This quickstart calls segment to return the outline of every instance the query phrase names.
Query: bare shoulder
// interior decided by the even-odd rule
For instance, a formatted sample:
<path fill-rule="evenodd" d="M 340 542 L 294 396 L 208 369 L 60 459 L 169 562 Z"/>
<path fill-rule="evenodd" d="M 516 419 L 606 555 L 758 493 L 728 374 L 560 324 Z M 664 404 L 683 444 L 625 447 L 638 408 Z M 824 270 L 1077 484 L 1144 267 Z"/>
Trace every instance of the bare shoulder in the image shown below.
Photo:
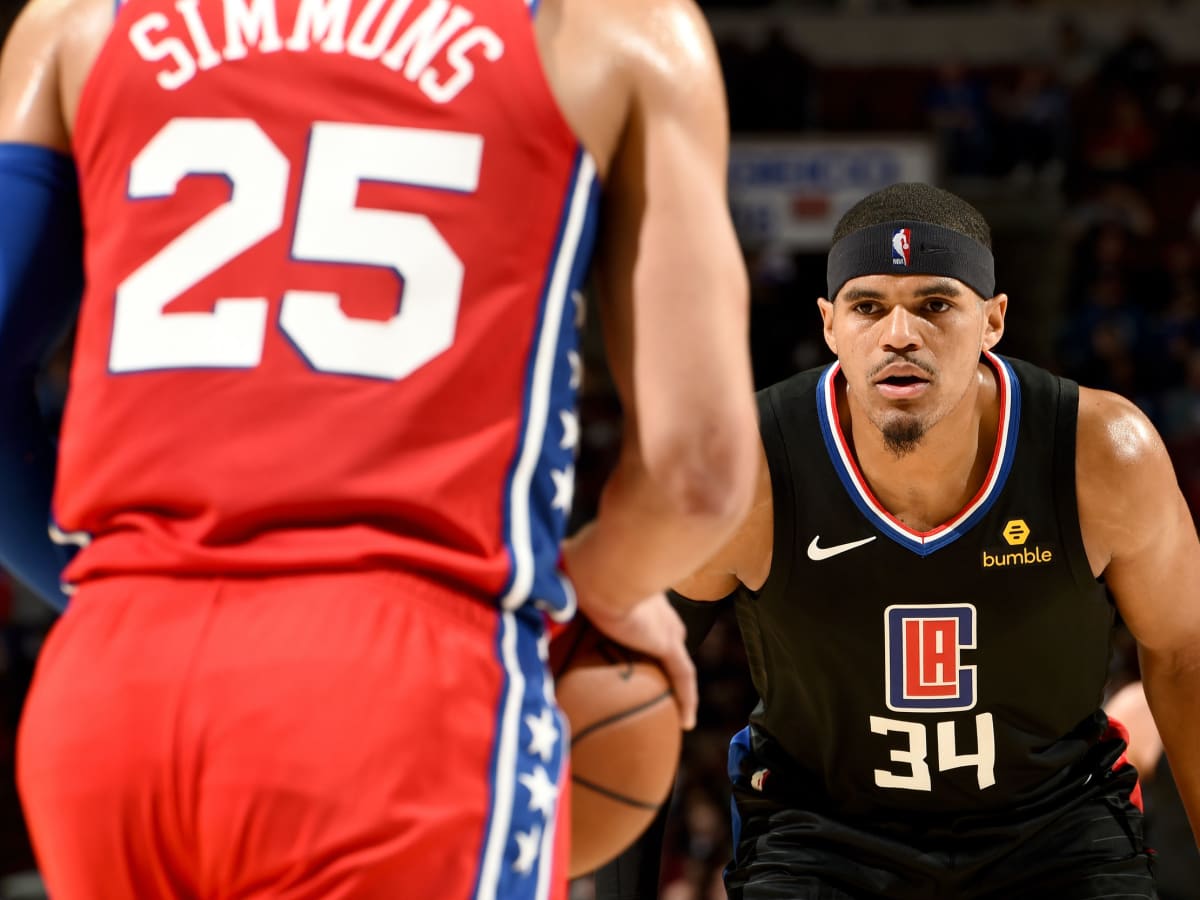
<path fill-rule="evenodd" d="M 69 137 L 76 99 L 87 72 L 111 26 L 113 5 L 110 0 L 30 0 L 15 21 L 0 57 L 0 140 L 41 144 L 65 152 L 69 149 Z"/>
<path fill-rule="evenodd" d="M 1080 467 L 1099 476 L 1118 475 L 1127 471 L 1132 474 L 1140 464 L 1152 461 L 1166 454 L 1164 445 L 1156 430 L 1145 414 L 1127 398 L 1110 392 L 1080 387 L 1077 451 Z"/>
<path fill-rule="evenodd" d="M 1181 491 L 1166 447 L 1148 418 L 1128 400 L 1109 393 L 1081 388 L 1080 398 L 1076 478 L 1081 529 L 1094 574 L 1103 575 L 1121 613 L 1143 651 L 1183 654 L 1192 660 L 1200 630 L 1200 603 L 1196 602 L 1195 585 L 1200 582 L 1200 545 L 1192 516 Z"/>
<path fill-rule="evenodd" d="M 0 59 L 0 140 L 42 144 L 61 150 L 65 148 L 65 132 L 57 103 L 58 82 L 57 75 L 58 57 L 71 0 L 30 0 L 17 17 L 6 39 Z"/>
<path fill-rule="evenodd" d="M 1094 568 L 1102 569 L 1114 553 L 1135 548 L 1144 542 L 1154 540 L 1163 512 L 1178 503 L 1179 491 L 1173 468 L 1162 439 L 1146 415 L 1131 401 L 1113 393 L 1080 387 L 1076 473 L 1080 520 Z"/>
<path fill-rule="evenodd" d="M 717 101 L 724 104 L 724 90 L 717 53 L 709 26 L 694 0 L 599 0 L 598 5 L 613 12 L 626 34 L 620 52 L 623 63 L 630 71 L 643 98 L 658 107 L 660 103 L 665 107 L 704 105 Z"/>
<path fill-rule="evenodd" d="M 661 111 L 682 104 L 725 102 L 719 66 L 709 27 L 694 0 L 542 0 L 538 18 L 539 46 L 550 83 L 568 121 L 595 158 L 602 174 L 607 170 L 631 116 L 642 106 Z"/>

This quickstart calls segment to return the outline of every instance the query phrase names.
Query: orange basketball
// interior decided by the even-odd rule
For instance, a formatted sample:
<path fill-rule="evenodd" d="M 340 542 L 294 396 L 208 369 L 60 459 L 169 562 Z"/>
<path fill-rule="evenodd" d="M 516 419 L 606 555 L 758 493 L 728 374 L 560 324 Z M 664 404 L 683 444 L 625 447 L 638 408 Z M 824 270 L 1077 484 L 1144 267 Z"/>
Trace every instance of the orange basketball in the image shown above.
<path fill-rule="evenodd" d="M 671 792 L 680 754 L 682 736 L 678 711 L 666 676 L 654 660 L 608 640 L 586 621 L 577 621 L 553 642 L 551 654 L 557 698 L 571 726 L 571 847 L 570 874 L 572 878 L 591 872 L 624 851 L 647 828 Z"/>

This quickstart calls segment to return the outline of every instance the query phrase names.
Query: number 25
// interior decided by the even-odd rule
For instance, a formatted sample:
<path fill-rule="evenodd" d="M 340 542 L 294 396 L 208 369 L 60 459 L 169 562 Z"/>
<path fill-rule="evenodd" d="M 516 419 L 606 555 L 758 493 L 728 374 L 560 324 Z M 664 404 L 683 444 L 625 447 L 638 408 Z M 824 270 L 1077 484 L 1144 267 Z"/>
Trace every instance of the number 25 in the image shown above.
<path fill-rule="evenodd" d="M 469 193 L 477 190 L 484 142 L 479 135 L 396 127 L 323 122 L 313 124 L 291 247 L 292 257 L 303 261 L 383 267 L 404 279 L 404 300 L 396 315 L 384 322 L 349 317 L 342 311 L 338 294 L 288 289 L 284 294 L 278 324 L 313 368 L 319 371 L 400 380 L 448 349 L 454 341 L 464 273 L 462 261 L 426 215 L 355 207 L 358 187 L 365 180 Z M 279 229 L 283 222 L 291 164 L 255 121 L 244 119 L 177 118 L 166 124 L 135 157 L 130 170 L 129 195 L 136 199 L 171 196 L 184 176 L 196 174 L 224 174 L 232 184 L 231 198 L 188 228 L 117 286 L 109 368 L 118 373 L 197 367 L 253 368 L 262 361 L 269 306 L 267 297 L 220 297 L 209 312 L 165 312 L 166 306 L 175 298 Z"/>

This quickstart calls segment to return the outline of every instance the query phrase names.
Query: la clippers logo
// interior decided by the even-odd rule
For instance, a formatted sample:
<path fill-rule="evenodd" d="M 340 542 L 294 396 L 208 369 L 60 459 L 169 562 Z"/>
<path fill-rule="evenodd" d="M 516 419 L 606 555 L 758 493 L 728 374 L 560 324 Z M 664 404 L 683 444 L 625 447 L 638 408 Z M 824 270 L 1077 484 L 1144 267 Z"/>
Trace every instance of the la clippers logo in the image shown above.
<path fill-rule="evenodd" d="M 893 265 L 906 267 L 910 265 L 911 259 L 911 228 L 900 228 L 892 235 L 892 261 Z"/>
<path fill-rule="evenodd" d="M 962 664 L 961 653 L 976 648 L 976 608 L 969 604 L 944 605 L 891 605 L 885 611 L 886 665 L 886 699 L 889 709 L 896 711 L 960 711 L 972 709 L 976 703 L 976 666 Z"/>

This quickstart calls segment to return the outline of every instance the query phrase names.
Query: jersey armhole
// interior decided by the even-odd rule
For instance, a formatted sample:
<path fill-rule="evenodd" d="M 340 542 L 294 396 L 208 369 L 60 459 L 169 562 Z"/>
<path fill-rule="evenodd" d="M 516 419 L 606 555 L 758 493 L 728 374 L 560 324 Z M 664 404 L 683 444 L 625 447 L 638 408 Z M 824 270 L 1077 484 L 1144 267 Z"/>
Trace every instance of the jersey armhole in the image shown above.
<path fill-rule="evenodd" d="M 1077 383 L 1057 376 L 1057 406 L 1054 426 L 1055 430 L 1053 472 L 1056 512 L 1059 522 L 1063 524 L 1063 538 L 1070 568 L 1076 583 L 1082 588 L 1093 589 L 1098 581 L 1092 574 L 1083 539 L 1080 521 L 1076 485 L 1076 460 L 1079 392 Z"/>
<path fill-rule="evenodd" d="M 786 437 L 780 425 L 780 414 L 776 406 L 779 391 L 767 390 L 759 395 L 760 432 L 769 472 L 773 502 L 772 553 L 771 565 L 762 586 L 756 591 L 745 589 L 749 597 L 754 598 L 764 594 L 786 592 L 792 576 L 796 528 L 795 517 L 796 501 Z"/>

